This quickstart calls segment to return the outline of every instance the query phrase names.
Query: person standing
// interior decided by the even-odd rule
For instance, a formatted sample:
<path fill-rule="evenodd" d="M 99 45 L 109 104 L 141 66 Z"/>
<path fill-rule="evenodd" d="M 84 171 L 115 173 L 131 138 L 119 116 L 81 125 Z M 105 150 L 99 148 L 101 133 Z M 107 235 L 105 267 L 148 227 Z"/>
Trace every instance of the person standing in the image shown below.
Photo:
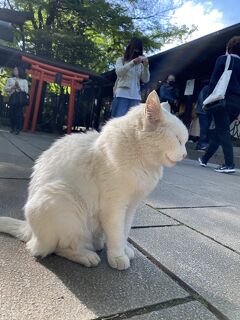
<path fill-rule="evenodd" d="M 149 65 L 148 60 L 143 54 L 143 44 L 141 40 L 137 38 L 133 38 L 129 43 L 126 49 L 123 57 L 119 57 L 116 62 L 115 69 L 117 75 L 117 79 L 114 88 L 114 97 L 112 105 L 111 117 L 119 117 L 124 115 L 128 112 L 131 107 L 138 105 L 141 101 L 140 82 L 147 83 L 150 78 Z"/>
<path fill-rule="evenodd" d="M 179 109 L 179 100 L 180 96 L 178 88 L 176 87 L 176 83 L 175 76 L 171 74 L 172 75 L 169 75 L 165 84 L 161 85 L 159 92 L 160 101 L 163 102 L 167 102 L 170 104 L 171 108 L 171 112 L 174 114 L 178 113 Z"/>
<path fill-rule="evenodd" d="M 231 56 L 230 70 L 232 70 L 232 74 L 228 86 L 225 97 L 226 104 L 225 108 L 217 109 L 211 112 L 215 123 L 215 130 L 213 138 L 203 157 L 198 159 L 201 166 L 206 167 L 209 160 L 217 150 L 220 145 L 222 147 L 224 155 L 225 163 L 215 169 L 216 172 L 225 173 L 235 173 L 235 168 L 233 154 L 233 149 L 230 132 L 230 124 L 240 115 L 240 36 L 235 36 L 229 40 L 227 47 L 227 54 L 223 55 L 218 58 L 215 65 L 214 71 L 213 71 L 209 85 L 208 95 L 211 94 L 222 74 L 224 70 L 227 57 L 229 53 Z"/>
<path fill-rule="evenodd" d="M 25 103 L 19 99 L 20 100 L 14 99 L 12 99 L 14 93 L 16 98 L 17 96 L 15 93 L 25 92 L 27 95 L 28 91 L 28 83 L 25 77 L 25 74 L 22 69 L 18 67 L 14 67 L 12 75 L 12 77 L 8 78 L 6 83 L 5 88 L 6 93 L 10 96 L 9 100 L 10 112 L 10 117 L 11 133 L 19 134 L 22 128 L 23 120 L 23 109 L 26 103 Z"/>
<path fill-rule="evenodd" d="M 2 96 L 2 92 L 0 89 L 0 115 L 2 110 L 2 109 L 4 105 L 3 94 Z"/>
<path fill-rule="evenodd" d="M 196 150 L 204 150 L 208 147 L 207 139 L 209 128 L 212 120 L 212 116 L 210 113 L 206 113 L 203 109 L 203 101 L 207 98 L 209 86 L 208 88 L 208 82 L 204 81 L 206 82 L 203 82 L 204 85 L 199 94 L 197 104 L 197 113 L 199 121 L 200 129 L 200 136 L 198 142 L 196 146 Z"/>

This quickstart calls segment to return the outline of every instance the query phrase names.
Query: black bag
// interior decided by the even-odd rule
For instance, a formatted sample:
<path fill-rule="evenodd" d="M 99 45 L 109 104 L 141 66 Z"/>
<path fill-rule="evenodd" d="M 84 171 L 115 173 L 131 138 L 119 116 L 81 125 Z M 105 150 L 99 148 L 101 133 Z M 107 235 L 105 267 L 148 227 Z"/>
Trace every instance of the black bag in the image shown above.
<path fill-rule="evenodd" d="M 224 99 L 220 100 L 207 104 L 203 106 L 203 110 L 206 112 L 213 112 L 217 111 L 222 110 L 226 107 L 226 101 L 227 100 Z"/>
<path fill-rule="evenodd" d="M 24 91 L 14 91 L 11 95 L 9 99 L 8 105 L 12 106 L 18 105 L 25 106 L 29 104 L 29 95 Z"/>

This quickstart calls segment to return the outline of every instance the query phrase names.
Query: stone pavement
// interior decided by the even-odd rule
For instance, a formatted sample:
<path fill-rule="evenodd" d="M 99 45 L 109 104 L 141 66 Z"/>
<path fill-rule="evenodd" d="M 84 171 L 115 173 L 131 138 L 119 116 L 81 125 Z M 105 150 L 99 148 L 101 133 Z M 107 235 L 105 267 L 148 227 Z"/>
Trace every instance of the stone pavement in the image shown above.
<path fill-rule="evenodd" d="M 42 260 L 37 260 L 29 255 L 23 243 L 7 235 L 0 234 L 0 320 L 31 320 L 38 319 L 61 320 L 120 319 L 143 320 L 213 320 L 219 319 L 240 320 L 240 232 L 239 191 L 240 171 L 233 175 L 216 174 L 211 168 L 200 168 L 196 161 L 187 160 L 171 169 L 166 169 L 163 179 L 146 201 L 140 205 L 132 229 L 130 241 L 135 247 L 136 257 L 128 271 L 117 271 L 110 268 L 107 264 L 104 251 L 101 255 L 103 260 L 98 267 L 89 269 L 53 255 Z M 0 215 L 23 218 L 22 208 L 26 199 L 28 182 L 33 162 L 39 154 L 49 146 L 56 137 L 52 135 L 23 133 L 18 136 L 13 135 L 1 129 L 0 134 Z"/>

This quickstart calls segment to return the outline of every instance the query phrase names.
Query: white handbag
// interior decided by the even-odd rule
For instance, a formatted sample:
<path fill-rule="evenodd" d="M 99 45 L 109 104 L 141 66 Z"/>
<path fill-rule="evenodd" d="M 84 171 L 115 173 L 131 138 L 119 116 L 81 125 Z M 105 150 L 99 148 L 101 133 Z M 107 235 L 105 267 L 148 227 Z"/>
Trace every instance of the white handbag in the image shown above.
<path fill-rule="evenodd" d="M 231 56 L 232 55 L 228 54 L 227 57 L 224 71 L 216 85 L 212 93 L 204 100 L 203 105 L 203 109 L 206 111 L 217 108 L 217 102 L 223 101 L 225 98 L 226 93 L 229 82 L 232 74 L 232 70 L 228 70 L 230 65 L 231 60 Z"/>

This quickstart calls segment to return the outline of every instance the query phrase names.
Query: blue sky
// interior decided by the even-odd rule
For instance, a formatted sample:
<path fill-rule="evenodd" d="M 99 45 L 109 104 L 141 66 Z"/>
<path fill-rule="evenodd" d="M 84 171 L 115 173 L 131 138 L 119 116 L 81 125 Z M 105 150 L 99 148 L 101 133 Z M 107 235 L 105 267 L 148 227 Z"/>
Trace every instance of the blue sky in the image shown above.
<path fill-rule="evenodd" d="M 240 1 L 238 0 L 212 0 L 213 6 L 214 7 L 219 10 L 223 13 L 223 21 L 227 26 L 240 22 Z M 201 1 L 203 3 L 207 1 Z"/>
<path fill-rule="evenodd" d="M 182 6 L 172 12 L 170 21 L 174 24 L 179 26 L 184 25 L 190 27 L 194 25 L 198 29 L 189 37 L 184 42 L 193 40 L 224 28 L 237 23 L 240 23 L 240 0 L 184 0 Z M 166 50 L 176 46 L 180 44 L 179 40 L 165 45 L 162 50 Z"/>

